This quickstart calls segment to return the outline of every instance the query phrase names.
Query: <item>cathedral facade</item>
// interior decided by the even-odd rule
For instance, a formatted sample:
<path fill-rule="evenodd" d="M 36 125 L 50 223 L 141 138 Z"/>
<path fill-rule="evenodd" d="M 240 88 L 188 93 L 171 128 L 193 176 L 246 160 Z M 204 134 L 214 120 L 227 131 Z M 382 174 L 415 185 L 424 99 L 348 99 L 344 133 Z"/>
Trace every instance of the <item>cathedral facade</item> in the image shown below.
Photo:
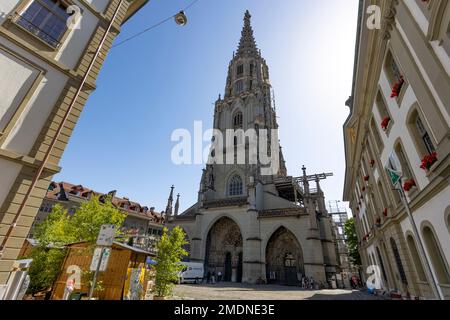
<path fill-rule="evenodd" d="M 325 285 L 336 274 L 337 262 L 335 245 L 331 225 L 331 219 L 326 211 L 324 197 L 319 181 L 327 175 L 308 175 L 303 167 L 303 175 L 297 178 L 288 176 L 281 148 L 277 146 L 279 165 L 273 174 L 262 174 L 264 165 L 259 157 L 259 148 L 255 163 L 246 158 L 244 162 L 210 162 L 203 171 L 197 203 L 179 215 L 171 215 L 171 196 L 166 214 L 166 222 L 169 227 L 181 226 L 186 233 L 189 244 L 189 261 L 205 263 L 205 272 L 221 272 L 224 281 L 252 283 L 264 282 L 293 285 L 298 284 L 302 277 L 311 277 Z M 256 45 L 250 21 L 251 16 L 247 10 L 244 20 L 244 25 L 238 49 L 230 62 L 224 96 L 215 102 L 214 129 L 226 136 L 225 131 L 230 129 L 245 131 L 266 129 L 268 133 L 268 153 L 274 156 L 273 145 L 278 146 L 278 136 L 269 132 L 276 132 L 278 125 L 272 98 L 268 67 Z M 224 158 L 231 150 L 240 147 L 249 152 L 249 143 L 238 135 L 223 148 Z M 212 150 L 211 156 L 221 150 Z M 310 182 L 314 183 L 313 189 L 309 187 Z"/>

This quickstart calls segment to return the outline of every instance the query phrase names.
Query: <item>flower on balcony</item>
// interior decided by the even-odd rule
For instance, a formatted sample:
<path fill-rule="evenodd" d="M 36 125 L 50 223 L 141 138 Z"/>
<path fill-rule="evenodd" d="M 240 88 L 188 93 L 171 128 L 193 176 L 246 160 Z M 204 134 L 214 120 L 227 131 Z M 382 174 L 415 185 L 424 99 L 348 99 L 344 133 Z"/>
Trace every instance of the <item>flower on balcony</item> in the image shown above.
<path fill-rule="evenodd" d="M 370 177 L 371 176 L 365 176 L 364 178 L 364 182 L 365 180 L 366 182 L 369 181 Z"/>
<path fill-rule="evenodd" d="M 391 97 L 392 98 L 398 97 L 400 93 L 405 81 L 404 80 L 403 76 L 400 76 L 400 80 L 396 82 L 393 86 L 392 90 Z"/>
<path fill-rule="evenodd" d="M 388 208 L 385 208 L 383 212 L 383 214 L 386 218 L 388 215 Z"/>
<path fill-rule="evenodd" d="M 437 154 L 438 153 L 434 152 L 431 154 L 427 155 L 423 157 L 420 168 L 424 170 L 430 170 L 431 166 L 438 160 L 437 158 Z"/>
<path fill-rule="evenodd" d="M 376 220 L 376 224 L 379 225 L 381 224 L 381 219 L 379 216 Z"/>
<path fill-rule="evenodd" d="M 391 120 L 391 118 L 389 117 L 385 117 L 381 123 L 381 126 L 384 131 L 386 131 L 389 124 Z"/>
<path fill-rule="evenodd" d="M 370 162 L 370 166 L 373 168 L 375 164 L 375 160 L 372 159 Z"/>
<path fill-rule="evenodd" d="M 404 191 L 409 192 L 412 188 L 416 186 L 416 183 L 414 179 L 410 179 L 406 181 L 403 186 Z"/>

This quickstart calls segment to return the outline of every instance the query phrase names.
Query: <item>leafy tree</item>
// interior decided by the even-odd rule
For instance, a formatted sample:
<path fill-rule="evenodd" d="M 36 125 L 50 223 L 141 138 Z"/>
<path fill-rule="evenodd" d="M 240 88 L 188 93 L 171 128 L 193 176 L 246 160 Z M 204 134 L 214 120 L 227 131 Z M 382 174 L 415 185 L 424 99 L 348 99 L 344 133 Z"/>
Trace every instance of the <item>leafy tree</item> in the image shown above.
<path fill-rule="evenodd" d="M 156 270 L 154 291 L 158 297 L 167 297 L 172 295 L 174 284 L 178 279 L 179 273 L 184 268 L 181 264 L 183 257 L 187 255 L 187 251 L 182 248 L 186 243 L 184 231 L 180 227 L 176 227 L 169 232 L 167 228 L 163 228 L 163 233 L 156 246 L 158 253 L 156 259 L 156 264 L 153 268 Z"/>
<path fill-rule="evenodd" d="M 353 264 L 357 266 L 361 266 L 361 260 L 360 255 L 358 249 L 358 240 L 356 232 L 355 223 L 354 218 L 349 218 L 351 219 L 348 219 L 344 226 L 344 232 L 347 238 L 347 247 L 348 245 L 350 259 Z"/>
<path fill-rule="evenodd" d="M 37 226 L 35 235 L 38 242 L 38 247 L 34 248 L 31 254 L 33 261 L 30 267 L 30 281 L 29 292 L 33 294 L 50 288 L 57 277 L 59 273 L 61 265 L 66 253 L 65 245 L 80 241 L 91 243 L 93 248 L 102 224 L 111 224 L 116 225 L 116 231 L 122 225 L 126 217 L 126 215 L 119 211 L 108 199 L 104 203 L 100 202 L 99 197 L 94 196 L 89 201 L 83 202 L 73 215 L 69 215 L 67 210 L 57 203 L 53 208 L 47 219 Z"/>

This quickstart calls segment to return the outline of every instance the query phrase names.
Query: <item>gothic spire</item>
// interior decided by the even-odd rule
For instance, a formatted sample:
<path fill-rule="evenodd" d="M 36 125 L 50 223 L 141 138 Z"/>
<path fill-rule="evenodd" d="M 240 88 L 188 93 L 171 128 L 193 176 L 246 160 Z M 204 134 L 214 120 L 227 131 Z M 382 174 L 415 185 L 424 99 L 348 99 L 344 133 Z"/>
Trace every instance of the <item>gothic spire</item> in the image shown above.
<path fill-rule="evenodd" d="M 241 37 L 238 48 L 237 55 L 252 54 L 258 55 L 258 51 L 255 39 L 253 34 L 253 30 L 251 26 L 251 16 L 248 10 L 245 12 L 244 21 L 244 25 L 242 30 Z"/>
<path fill-rule="evenodd" d="M 172 215 L 173 198 L 174 185 L 172 185 L 171 188 L 170 194 L 168 200 L 165 213 L 167 214 L 165 215 Z"/>

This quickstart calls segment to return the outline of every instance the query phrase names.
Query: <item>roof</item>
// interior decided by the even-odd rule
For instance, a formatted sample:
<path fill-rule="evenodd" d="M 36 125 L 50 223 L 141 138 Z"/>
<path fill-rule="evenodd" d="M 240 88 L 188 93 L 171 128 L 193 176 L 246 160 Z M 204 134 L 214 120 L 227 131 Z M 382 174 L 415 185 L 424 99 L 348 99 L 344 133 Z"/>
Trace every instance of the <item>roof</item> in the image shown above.
<path fill-rule="evenodd" d="M 146 4 L 151 0 L 130 0 L 128 1 L 132 3 L 129 6 L 124 19 L 122 22 L 122 24 L 124 24 L 137 12 Z"/>
<path fill-rule="evenodd" d="M 128 198 L 115 196 L 116 191 L 112 191 L 106 194 L 87 188 L 79 184 L 77 185 L 62 181 L 60 182 L 51 182 L 45 198 L 48 199 L 58 201 L 70 201 L 72 200 L 80 202 L 89 200 L 93 195 L 98 197 L 103 196 L 112 195 L 112 204 L 122 211 L 128 214 L 139 217 L 144 217 L 156 223 L 160 223 L 164 222 L 164 216 L 160 213 L 150 209 L 146 206 L 143 206 L 137 202 L 131 201 Z M 65 190 L 63 194 L 61 193 L 62 189 Z"/>

